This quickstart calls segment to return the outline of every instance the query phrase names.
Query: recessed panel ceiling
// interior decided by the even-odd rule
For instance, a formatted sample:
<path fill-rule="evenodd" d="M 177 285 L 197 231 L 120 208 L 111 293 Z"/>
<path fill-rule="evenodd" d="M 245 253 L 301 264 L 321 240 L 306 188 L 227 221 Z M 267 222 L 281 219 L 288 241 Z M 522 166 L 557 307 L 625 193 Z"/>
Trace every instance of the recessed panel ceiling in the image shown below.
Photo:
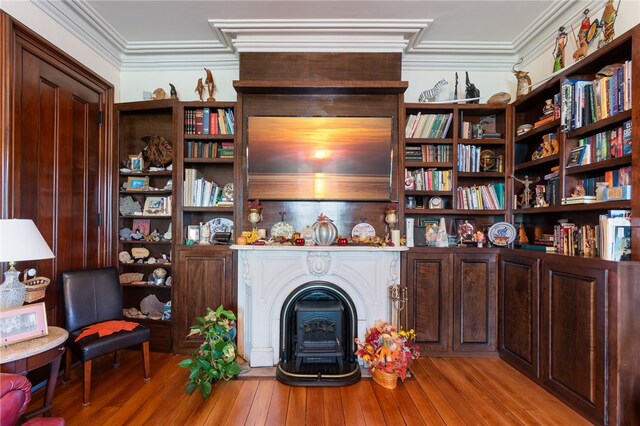
<path fill-rule="evenodd" d="M 208 20 L 229 19 L 396 19 L 434 19 L 425 41 L 439 41 L 511 42 L 553 2 L 549 1 L 401 1 L 316 1 L 259 1 L 217 1 L 213 0 L 191 1 L 121 1 L 87 0 L 86 2 L 128 42 L 157 42 L 197 40 L 202 41 L 214 39 Z"/>

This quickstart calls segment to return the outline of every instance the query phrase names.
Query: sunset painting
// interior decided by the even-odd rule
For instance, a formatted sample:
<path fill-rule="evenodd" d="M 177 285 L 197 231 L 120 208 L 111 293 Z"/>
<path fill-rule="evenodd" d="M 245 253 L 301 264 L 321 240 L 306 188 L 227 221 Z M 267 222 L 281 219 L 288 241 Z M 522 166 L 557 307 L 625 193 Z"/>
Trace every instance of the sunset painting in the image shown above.
<path fill-rule="evenodd" d="M 253 116 L 248 119 L 248 197 L 262 199 L 317 200 L 388 200 L 390 196 L 392 121 L 391 117 L 263 117 Z"/>

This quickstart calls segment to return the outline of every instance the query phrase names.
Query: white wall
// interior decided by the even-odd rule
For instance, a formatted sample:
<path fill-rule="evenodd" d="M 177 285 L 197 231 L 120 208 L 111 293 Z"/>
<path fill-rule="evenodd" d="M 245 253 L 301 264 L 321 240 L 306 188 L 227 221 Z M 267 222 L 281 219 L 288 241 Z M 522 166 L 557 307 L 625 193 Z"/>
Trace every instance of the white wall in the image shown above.
<path fill-rule="evenodd" d="M 78 61 L 110 83 L 115 87 L 117 93 L 120 80 L 120 75 L 119 70 L 91 49 L 84 43 L 57 23 L 29 1 L 21 0 L 0 0 L 0 8 L 17 20 Z"/>
<path fill-rule="evenodd" d="M 616 37 L 640 23 L 640 0 L 621 0 L 618 16 L 615 22 L 615 35 Z M 521 69 L 528 71 L 534 85 L 552 74 L 553 66 L 553 56 L 554 44 L 553 46 Z M 572 65 L 574 62 L 572 56 L 577 48 L 570 24 L 572 24 L 577 35 L 583 15 L 577 22 L 569 23 L 565 26 L 568 34 L 565 52 L 565 67 Z M 602 9 L 588 13 L 592 23 L 596 18 L 600 20 L 602 13 Z M 594 40 L 589 49 L 589 54 L 597 50 L 597 40 Z M 555 40 L 556 35 L 552 34 L 549 38 Z M 617 0 L 613 3 L 617 5 Z"/>

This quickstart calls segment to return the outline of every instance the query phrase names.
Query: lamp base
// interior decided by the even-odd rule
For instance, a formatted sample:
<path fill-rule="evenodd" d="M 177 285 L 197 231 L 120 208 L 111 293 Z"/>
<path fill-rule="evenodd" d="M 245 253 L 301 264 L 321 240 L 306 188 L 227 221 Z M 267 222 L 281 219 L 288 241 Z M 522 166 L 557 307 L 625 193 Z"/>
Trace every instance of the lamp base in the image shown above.
<path fill-rule="evenodd" d="M 9 270 L 4 273 L 5 277 L 5 281 L 0 286 L 0 310 L 4 310 L 10 308 L 22 306 L 25 298 L 26 286 L 20 282 L 18 278 L 20 273 L 13 266 Z"/>

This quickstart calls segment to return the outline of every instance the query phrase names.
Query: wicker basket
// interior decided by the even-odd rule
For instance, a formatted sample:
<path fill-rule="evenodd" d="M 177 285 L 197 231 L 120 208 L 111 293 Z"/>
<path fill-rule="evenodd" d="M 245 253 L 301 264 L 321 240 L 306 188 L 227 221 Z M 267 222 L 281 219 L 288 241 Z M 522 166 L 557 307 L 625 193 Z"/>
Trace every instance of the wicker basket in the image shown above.
<path fill-rule="evenodd" d="M 30 303 L 41 299 L 45 297 L 46 289 L 50 282 L 50 279 L 43 277 L 34 277 L 34 278 L 27 280 L 22 283 L 26 285 L 25 299 L 25 303 Z"/>
<path fill-rule="evenodd" d="M 376 370 L 372 373 L 372 377 L 374 381 L 385 388 L 390 389 L 395 389 L 397 385 L 398 376 L 394 373 L 390 373 L 380 370 Z"/>

